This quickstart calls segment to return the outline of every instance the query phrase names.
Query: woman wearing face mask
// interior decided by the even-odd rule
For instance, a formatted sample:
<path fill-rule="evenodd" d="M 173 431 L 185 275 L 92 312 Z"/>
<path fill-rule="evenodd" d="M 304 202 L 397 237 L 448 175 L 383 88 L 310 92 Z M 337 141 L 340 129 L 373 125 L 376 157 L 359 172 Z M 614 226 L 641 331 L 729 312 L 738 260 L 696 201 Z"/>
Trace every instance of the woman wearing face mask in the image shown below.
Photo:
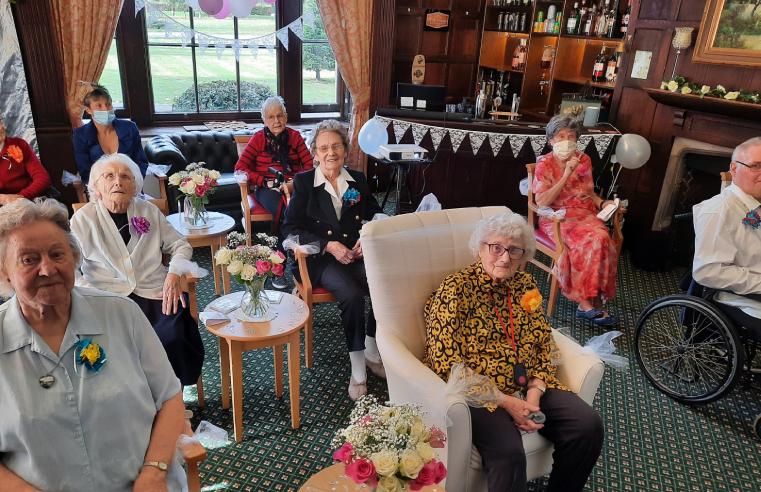
<path fill-rule="evenodd" d="M 605 326 L 617 323 L 618 319 L 602 308 L 602 298 L 610 299 L 615 296 L 617 257 L 615 245 L 605 224 L 595 215 L 610 202 L 595 195 L 591 160 L 586 154 L 576 151 L 576 143 L 580 133 L 579 122 L 572 115 L 559 115 L 552 118 L 546 129 L 548 140 L 554 151 L 541 157 L 537 162 L 533 185 L 537 205 L 566 210 L 565 221 L 561 225 L 562 241 L 568 246 L 553 268 L 553 273 L 558 279 L 563 295 L 569 299 L 580 304 L 575 317 L 592 320 L 596 325 Z M 554 241 L 552 220 L 546 217 L 539 217 L 539 228 Z"/>
<path fill-rule="evenodd" d="M 89 183 L 90 168 L 97 160 L 105 154 L 111 155 L 117 153 L 127 155 L 137 164 L 144 178 L 148 165 L 148 161 L 142 146 L 139 132 L 135 123 L 115 118 L 111 96 L 106 88 L 97 84 L 92 84 L 92 90 L 84 99 L 85 110 L 92 118 L 90 122 L 74 130 L 74 149 L 78 170 L 83 183 Z"/>

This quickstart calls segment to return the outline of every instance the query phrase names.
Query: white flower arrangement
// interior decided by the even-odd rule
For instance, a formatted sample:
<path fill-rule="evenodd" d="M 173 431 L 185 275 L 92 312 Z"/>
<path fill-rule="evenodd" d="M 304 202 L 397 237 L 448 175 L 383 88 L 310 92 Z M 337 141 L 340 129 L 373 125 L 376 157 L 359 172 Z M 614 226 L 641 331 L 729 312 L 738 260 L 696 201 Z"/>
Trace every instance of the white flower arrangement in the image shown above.
<path fill-rule="evenodd" d="M 172 175 L 168 179 L 170 185 L 177 186 L 182 193 L 190 200 L 192 206 L 196 209 L 200 209 L 202 205 L 209 204 L 208 195 L 212 194 L 216 191 L 217 181 L 222 175 L 217 171 L 204 168 L 205 162 L 203 162 L 189 164 L 186 169 Z"/>
<path fill-rule="evenodd" d="M 246 245 L 249 235 L 233 232 L 227 235 L 228 246 L 220 248 L 215 255 L 215 265 L 225 265 L 229 273 L 235 276 L 237 282 L 244 284 L 267 277 L 283 276 L 285 257 L 282 253 L 273 249 L 277 244 L 277 238 L 261 233 L 256 235 L 251 247 Z"/>
<path fill-rule="evenodd" d="M 757 91 L 752 92 L 742 89 L 735 91 L 728 92 L 724 86 L 718 84 L 714 90 L 708 85 L 697 86 L 699 85 L 688 81 L 682 77 L 678 76 L 672 79 L 663 79 L 659 89 L 663 90 L 667 90 L 687 95 L 692 94 L 698 95 L 701 99 L 705 97 L 709 97 L 722 98 L 728 100 L 737 100 L 742 102 L 757 103 L 761 102 L 761 97 Z"/>

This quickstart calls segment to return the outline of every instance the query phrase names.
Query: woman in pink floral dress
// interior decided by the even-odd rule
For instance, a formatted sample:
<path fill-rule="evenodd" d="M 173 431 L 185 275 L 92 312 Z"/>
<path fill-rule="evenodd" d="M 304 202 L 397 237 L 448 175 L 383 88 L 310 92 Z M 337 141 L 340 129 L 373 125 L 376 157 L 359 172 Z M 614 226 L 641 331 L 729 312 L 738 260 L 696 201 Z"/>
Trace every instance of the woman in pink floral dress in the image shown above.
<path fill-rule="evenodd" d="M 614 298 L 616 289 L 617 257 L 615 245 L 605 224 L 595 216 L 608 203 L 594 193 L 591 159 L 586 155 L 575 150 L 580 131 L 576 118 L 568 115 L 558 115 L 547 124 L 547 135 L 549 143 L 553 146 L 553 152 L 543 156 L 537 162 L 533 184 L 537 205 L 550 207 L 555 210 L 566 208 L 565 221 L 561 225 L 562 240 L 567 247 L 553 268 L 553 273 L 558 279 L 563 295 L 569 299 L 580 304 L 576 314 L 576 318 L 591 319 L 596 324 L 603 326 L 615 324 L 618 320 L 603 309 L 602 298 L 609 299 Z M 554 240 L 552 220 L 546 217 L 539 217 L 539 228 Z"/>

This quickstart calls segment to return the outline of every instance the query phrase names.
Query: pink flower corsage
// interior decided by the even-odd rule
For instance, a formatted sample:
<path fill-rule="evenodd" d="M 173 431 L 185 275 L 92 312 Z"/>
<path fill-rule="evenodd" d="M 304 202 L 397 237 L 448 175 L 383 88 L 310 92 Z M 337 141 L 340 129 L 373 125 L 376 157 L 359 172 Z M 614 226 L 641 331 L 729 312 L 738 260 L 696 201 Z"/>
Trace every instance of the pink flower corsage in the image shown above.
<path fill-rule="evenodd" d="M 131 223 L 136 232 L 141 235 L 148 233 L 150 229 L 150 222 L 144 217 L 134 217 L 131 219 Z"/>

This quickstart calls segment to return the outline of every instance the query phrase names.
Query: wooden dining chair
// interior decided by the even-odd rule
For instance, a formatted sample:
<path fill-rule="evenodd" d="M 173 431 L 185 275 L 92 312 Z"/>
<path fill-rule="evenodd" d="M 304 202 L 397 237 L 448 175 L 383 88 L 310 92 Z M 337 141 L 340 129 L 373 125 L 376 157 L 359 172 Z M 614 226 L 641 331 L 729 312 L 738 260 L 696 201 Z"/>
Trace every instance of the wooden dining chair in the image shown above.
<path fill-rule="evenodd" d="M 526 164 L 528 175 L 528 221 L 534 231 L 537 244 L 537 250 L 549 256 L 552 260 L 549 266 L 535 258 L 531 260 L 532 264 L 547 272 L 550 283 L 550 294 L 547 306 L 547 316 L 553 317 L 559 290 L 559 284 L 557 278 L 552 274 L 552 269 L 567 246 L 563 243 L 561 235 L 561 225 L 566 219 L 553 217 L 553 233 L 554 239 L 552 239 L 538 227 L 538 207 L 535 201 L 532 184 L 534 178 L 536 163 Z M 616 245 L 617 255 L 619 258 L 623 241 L 621 229 L 621 220 L 627 209 L 619 208 L 616 212 L 613 219 L 613 238 Z"/>
<path fill-rule="evenodd" d="M 192 442 L 191 444 L 182 447 L 182 450 L 186 464 L 187 472 L 188 488 L 189 492 L 201 492 L 200 478 L 199 474 L 198 465 L 207 458 L 207 451 L 199 442 Z M 187 422 L 183 430 L 183 434 L 193 437 L 194 434 Z"/>
<path fill-rule="evenodd" d="M 730 172 L 722 172 L 720 173 L 721 177 L 721 190 L 723 190 L 732 183 L 732 176 Z"/>
<path fill-rule="evenodd" d="M 305 351 L 306 365 L 309 369 L 313 367 L 313 354 L 314 304 L 325 302 L 335 302 L 336 298 L 329 292 L 321 286 L 313 286 L 308 273 L 306 262 L 307 254 L 297 251 L 296 250 L 295 255 L 302 281 L 300 284 L 294 277 L 295 288 L 293 294 L 302 299 L 309 308 L 309 317 L 305 327 Z"/>

